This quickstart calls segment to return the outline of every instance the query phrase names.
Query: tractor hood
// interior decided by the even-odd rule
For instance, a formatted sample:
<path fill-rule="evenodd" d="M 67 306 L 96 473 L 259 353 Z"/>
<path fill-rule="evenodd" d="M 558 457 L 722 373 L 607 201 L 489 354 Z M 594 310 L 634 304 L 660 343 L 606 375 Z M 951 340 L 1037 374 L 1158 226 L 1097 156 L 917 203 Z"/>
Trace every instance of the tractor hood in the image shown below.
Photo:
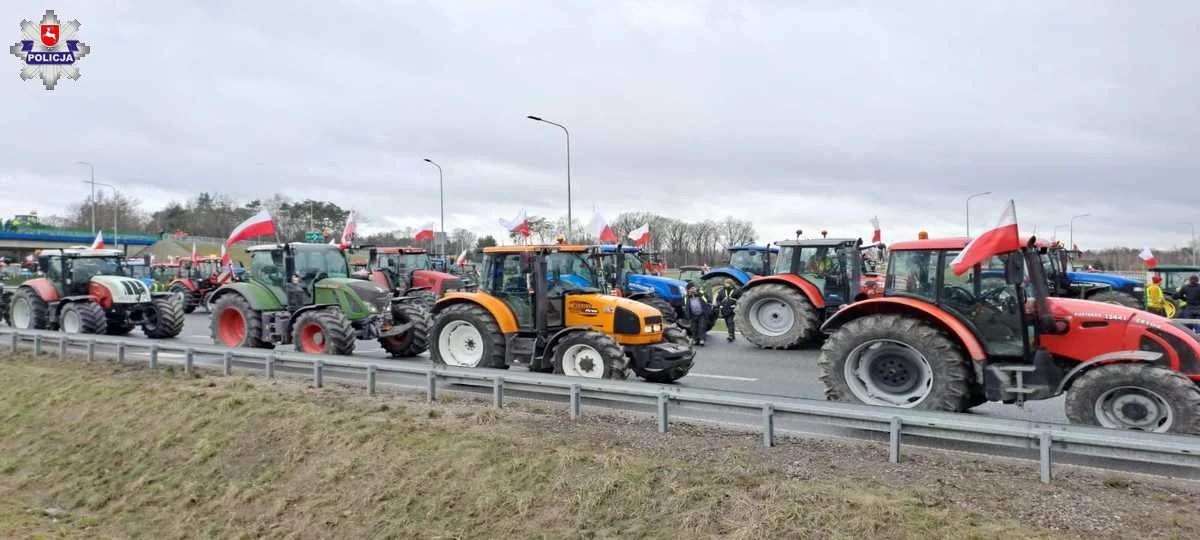
<path fill-rule="evenodd" d="M 1086 272 L 1067 272 L 1068 280 L 1073 283 L 1086 283 L 1111 286 L 1114 290 L 1131 290 L 1137 287 L 1143 287 L 1144 283 L 1140 281 L 1117 275 L 1109 274 Z"/>
<path fill-rule="evenodd" d="M 1113 351 L 1147 351 L 1164 353 L 1157 362 L 1166 365 L 1178 362 L 1182 372 L 1196 378 L 1200 375 L 1200 342 L 1195 334 L 1180 327 L 1167 318 L 1134 308 L 1101 302 L 1067 298 L 1049 298 L 1048 302 L 1054 319 L 1068 323 L 1067 333 L 1057 334 L 1042 334 L 1041 342 L 1052 353 L 1082 362 Z"/>
<path fill-rule="evenodd" d="M 143 282 L 138 279 L 120 276 L 96 275 L 89 280 L 89 288 L 96 286 L 103 287 L 111 297 L 114 303 L 121 304 L 128 304 L 145 303 L 151 301 L 151 291 Z"/>
<path fill-rule="evenodd" d="M 390 311 L 391 297 L 391 292 L 371 281 L 352 278 L 339 278 L 324 278 L 315 285 L 317 289 L 340 291 L 350 298 L 352 302 L 356 301 L 366 305 L 373 312 L 384 313 Z M 352 306 L 342 306 L 356 312 L 364 308 Z"/>
<path fill-rule="evenodd" d="M 687 283 L 681 280 L 657 276 L 637 274 L 630 274 L 628 280 L 630 285 L 644 287 L 651 290 L 658 296 L 666 299 L 681 298 L 686 295 L 686 289 Z"/>

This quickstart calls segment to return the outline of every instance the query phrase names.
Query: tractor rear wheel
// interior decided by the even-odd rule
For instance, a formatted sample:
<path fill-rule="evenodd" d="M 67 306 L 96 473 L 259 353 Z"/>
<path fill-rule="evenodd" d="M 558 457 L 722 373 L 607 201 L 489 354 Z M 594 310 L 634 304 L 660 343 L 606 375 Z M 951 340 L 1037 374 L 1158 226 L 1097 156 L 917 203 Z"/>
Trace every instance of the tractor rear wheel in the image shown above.
<path fill-rule="evenodd" d="M 355 347 L 356 334 L 350 322 L 339 309 L 329 308 L 312 310 L 302 313 L 293 324 L 293 342 L 297 351 L 313 354 L 344 355 L 351 355 Z"/>
<path fill-rule="evenodd" d="M 97 303 L 90 301 L 71 302 L 61 309 L 58 326 L 66 333 L 97 334 L 107 333 L 107 320 L 104 310 Z"/>
<path fill-rule="evenodd" d="M 671 383 L 685 376 L 689 373 L 691 365 L 687 367 L 681 367 L 655 372 L 638 373 L 642 378 L 649 382 L 660 383 L 666 384 Z M 672 326 L 665 328 L 663 334 L 664 342 L 691 347 L 691 341 L 686 332 L 680 328 Z"/>
<path fill-rule="evenodd" d="M 217 299 L 210 321 L 211 334 L 214 343 L 229 347 L 242 347 L 271 348 L 272 344 L 262 340 L 262 321 L 261 312 L 251 308 L 247 300 L 239 294 L 225 294 Z"/>
<path fill-rule="evenodd" d="M 572 376 L 599 379 L 625 379 L 627 375 L 627 367 L 628 361 L 621 348 L 610 336 L 603 333 L 590 331 L 579 331 L 560 340 L 554 347 L 553 356 L 554 373 Z"/>
<path fill-rule="evenodd" d="M 395 304 L 391 309 L 393 324 L 398 325 L 411 323 L 412 325 L 409 330 L 402 334 L 381 338 L 379 342 L 383 349 L 395 357 L 415 357 L 429 349 L 429 342 L 430 320 L 427 311 L 415 304 Z"/>
<path fill-rule="evenodd" d="M 735 313 L 735 324 L 748 341 L 762 348 L 781 349 L 792 348 L 818 337 L 818 321 L 814 307 L 802 291 L 774 282 L 747 288 L 739 298 Z"/>
<path fill-rule="evenodd" d="M 437 297 L 433 292 L 426 289 L 410 290 L 404 295 L 412 297 L 412 301 L 418 305 L 427 312 L 432 312 L 433 308 L 437 301 Z"/>
<path fill-rule="evenodd" d="M 480 367 L 505 368 L 505 337 L 494 317 L 482 306 L 471 303 L 450 305 L 437 314 L 434 320 L 433 339 L 430 344 L 430 356 L 434 364 L 455 367 Z"/>
<path fill-rule="evenodd" d="M 1123 292 L 1108 290 L 1088 297 L 1088 300 L 1119 305 L 1141 309 L 1141 302 L 1134 296 Z"/>
<path fill-rule="evenodd" d="M 14 294 L 9 308 L 8 319 L 8 325 L 18 329 L 35 330 L 50 329 L 49 306 L 32 288 L 22 287 Z"/>
<path fill-rule="evenodd" d="M 847 323 L 832 334 L 822 348 L 819 362 L 828 400 L 861 403 L 873 405 L 958 412 L 965 410 L 971 402 L 972 372 L 960 347 L 935 326 L 919 319 L 897 315 L 866 315 Z"/>
<path fill-rule="evenodd" d="M 637 301 L 644 304 L 659 310 L 662 313 L 664 325 L 676 323 L 677 315 L 673 306 L 666 300 L 660 297 L 651 295 L 649 296 L 638 298 Z"/>
<path fill-rule="evenodd" d="M 155 339 L 173 338 L 179 335 L 183 328 L 185 320 L 184 300 L 175 295 L 154 297 L 151 303 L 151 308 L 142 327 L 143 332 L 148 338 Z"/>
<path fill-rule="evenodd" d="M 1157 432 L 1200 434 L 1200 387 L 1185 376 L 1170 369 L 1148 364 L 1111 364 L 1090 369 L 1074 382 L 1068 390 L 1064 406 L 1066 415 L 1072 423 L 1096 425 L 1110 428 Z"/>
<path fill-rule="evenodd" d="M 194 312 L 197 307 L 195 300 L 191 291 L 187 286 L 182 283 L 176 283 L 169 288 L 168 292 L 180 295 L 183 301 L 183 312 L 186 314 L 190 314 Z"/>
<path fill-rule="evenodd" d="M 725 279 L 732 279 L 725 276 L 718 276 L 703 280 L 700 285 L 700 289 L 706 297 L 711 301 L 716 290 L 723 286 Z M 742 286 L 735 279 L 735 288 Z"/>

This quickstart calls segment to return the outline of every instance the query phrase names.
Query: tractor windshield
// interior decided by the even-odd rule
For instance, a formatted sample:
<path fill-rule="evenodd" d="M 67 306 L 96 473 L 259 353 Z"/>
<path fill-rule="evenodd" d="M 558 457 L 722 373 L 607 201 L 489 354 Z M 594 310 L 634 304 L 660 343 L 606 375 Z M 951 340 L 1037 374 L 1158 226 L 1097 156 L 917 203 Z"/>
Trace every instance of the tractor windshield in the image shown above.
<path fill-rule="evenodd" d="M 125 266 L 125 268 L 129 277 L 138 278 L 150 277 L 151 272 L 149 267 L 143 264 L 138 264 L 134 265 L 133 264 Z"/>
<path fill-rule="evenodd" d="M 740 250 L 732 252 L 730 260 L 730 266 L 750 274 L 757 275 L 763 272 L 763 252 L 752 250 Z"/>
<path fill-rule="evenodd" d="M 341 250 L 334 246 L 311 246 L 301 245 L 295 247 L 295 265 L 296 273 L 303 279 L 311 279 L 316 276 L 323 274 L 328 277 L 349 277 L 350 273 L 345 255 Z"/>
<path fill-rule="evenodd" d="M 385 254 L 381 253 L 377 255 L 377 266 L 380 268 L 390 268 L 397 272 L 406 272 L 421 269 L 429 268 L 429 258 L 427 253 L 393 253 Z"/>
<path fill-rule="evenodd" d="M 547 255 L 548 282 L 550 289 L 558 289 L 563 291 L 593 288 L 598 286 L 596 274 L 584 255 L 579 253 L 566 253 L 558 252 Z"/>
<path fill-rule="evenodd" d="M 127 273 L 123 267 L 123 260 L 119 257 L 75 257 L 69 259 L 69 269 L 71 273 L 71 277 L 77 282 L 86 282 L 91 276 L 98 275 L 123 276 Z"/>

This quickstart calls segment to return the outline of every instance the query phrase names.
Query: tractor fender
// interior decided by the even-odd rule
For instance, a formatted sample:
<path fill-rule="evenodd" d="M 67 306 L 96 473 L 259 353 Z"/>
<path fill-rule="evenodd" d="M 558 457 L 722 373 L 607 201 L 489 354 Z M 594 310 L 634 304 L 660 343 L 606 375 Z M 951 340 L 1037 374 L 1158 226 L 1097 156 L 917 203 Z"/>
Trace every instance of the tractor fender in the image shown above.
<path fill-rule="evenodd" d="M 751 288 L 764 284 L 771 283 L 783 284 L 801 290 L 813 306 L 818 309 L 823 309 L 826 304 L 823 296 L 816 286 L 803 278 L 793 274 L 778 274 L 770 276 L 757 276 L 752 279 L 742 287 L 738 294 L 739 297 Z"/>
<path fill-rule="evenodd" d="M 53 302 L 59 300 L 59 295 L 56 289 L 48 279 L 44 278 L 36 278 L 27 281 L 21 284 L 21 288 L 31 288 L 44 302 Z"/>
<path fill-rule="evenodd" d="M 552 352 L 557 343 L 567 336 L 576 332 L 593 330 L 590 326 L 582 325 L 572 325 L 564 328 L 558 331 L 548 339 L 544 350 Z"/>
<path fill-rule="evenodd" d="M 489 294 L 477 292 L 470 293 L 464 292 L 451 292 L 445 294 L 434 306 L 432 313 L 435 316 L 451 305 L 470 303 L 478 305 L 488 311 L 496 321 L 502 334 L 509 334 L 519 330 L 516 318 L 509 306 L 499 299 Z"/>
<path fill-rule="evenodd" d="M 987 359 L 987 354 L 981 342 L 974 332 L 961 321 L 946 311 L 925 301 L 901 297 L 885 297 L 864 300 L 847 305 L 826 320 L 820 330 L 825 333 L 831 333 L 845 324 L 862 316 L 883 313 L 896 313 L 916 316 L 934 322 L 946 330 L 963 345 L 967 353 L 973 360 L 981 362 Z"/>
<path fill-rule="evenodd" d="M 197 288 L 191 279 L 176 279 L 171 281 L 167 286 L 168 289 L 172 287 L 177 284 L 183 284 L 190 292 L 195 292 Z"/>
<path fill-rule="evenodd" d="M 260 311 L 276 311 L 286 309 L 283 304 L 267 287 L 251 282 L 238 282 L 225 285 L 217 289 L 210 298 L 210 302 L 214 303 L 220 298 L 228 294 L 239 294 L 249 303 L 251 308 Z"/>
<path fill-rule="evenodd" d="M 700 280 L 705 281 L 711 278 L 728 278 L 732 279 L 740 286 L 744 285 L 750 281 L 752 277 L 742 270 L 730 267 L 722 267 L 713 269 L 701 276 Z"/>
<path fill-rule="evenodd" d="M 1070 388 L 1073 382 L 1089 370 L 1100 366 L 1112 364 L 1133 363 L 1154 364 L 1162 357 L 1162 353 L 1150 351 L 1134 350 L 1116 351 L 1099 355 L 1077 365 L 1064 376 L 1057 389 L 1056 395 L 1061 394 Z"/>

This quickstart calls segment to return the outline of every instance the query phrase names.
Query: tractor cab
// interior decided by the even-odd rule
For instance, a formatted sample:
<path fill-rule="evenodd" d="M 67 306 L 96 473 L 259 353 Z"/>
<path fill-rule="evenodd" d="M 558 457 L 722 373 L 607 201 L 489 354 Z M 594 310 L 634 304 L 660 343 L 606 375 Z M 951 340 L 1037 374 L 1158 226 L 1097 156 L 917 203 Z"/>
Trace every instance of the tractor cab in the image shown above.
<path fill-rule="evenodd" d="M 833 309 L 855 300 L 857 296 L 862 295 L 861 282 L 863 263 L 859 248 L 862 240 L 856 239 L 821 238 L 805 240 L 783 241 L 777 243 L 780 252 L 776 258 L 775 275 L 786 274 L 798 276 L 812 284 L 822 294 L 825 304 Z"/>
<path fill-rule="evenodd" d="M 601 279 L 591 283 L 607 293 L 627 297 L 649 305 L 661 311 L 669 324 L 674 322 L 682 315 L 684 299 L 686 295 L 686 282 L 651 273 L 646 271 L 648 261 L 639 247 L 603 244 L 589 247 L 588 259 Z"/>
<path fill-rule="evenodd" d="M 1183 286 L 1187 284 L 1191 276 L 1195 276 L 1200 275 L 1200 266 L 1188 265 L 1158 265 L 1148 271 L 1148 275 L 1162 277 L 1161 287 L 1166 295 L 1171 296 L 1175 295 Z"/>
<path fill-rule="evenodd" d="M 425 291 L 427 305 L 431 306 L 436 297 L 450 291 L 465 290 L 467 286 L 463 279 L 447 272 L 434 270 L 434 261 L 423 248 L 409 247 L 375 247 L 367 246 L 369 250 L 368 266 L 370 270 L 369 279 L 379 285 L 400 294 L 409 295 L 420 295 L 420 291 Z"/>
<path fill-rule="evenodd" d="M 250 281 L 264 286 L 292 310 L 311 303 L 318 295 L 318 285 L 322 280 L 330 278 L 348 278 L 350 274 L 348 263 L 343 252 L 335 246 L 323 244 L 293 243 L 289 244 L 255 246 L 248 249 L 251 258 Z"/>
<path fill-rule="evenodd" d="M 679 267 L 679 279 L 689 284 L 693 284 L 698 287 L 702 281 L 701 277 L 704 273 L 704 269 L 702 266 L 692 265 L 684 265 Z"/>
<path fill-rule="evenodd" d="M 1144 287 L 1142 282 L 1117 275 L 1092 272 L 1078 272 L 1071 269 L 1071 258 L 1079 256 L 1079 251 L 1066 249 L 1061 242 L 1037 240 L 1032 249 L 1036 250 L 1052 297 L 1067 297 L 1080 298 L 1134 307 L 1142 307 L 1144 303 Z"/>
<path fill-rule="evenodd" d="M 756 276 L 768 275 L 772 273 L 772 257 L 779 252 L 779 247 L 768 245 L 743 245 L 728 248 L 730 255 L 729 264 L 723 267 L 713 268 L 700 277 L 702 282 L 701 289 L 708 297 L 712 299 L 715 289 L 721 286 L 726 279 L 732 279 L 737 287 L 741 287 L 745 285 Z"/>
<path fill-rule="evenodd" d="M 39 268 L 44 271 L 46 280 L 50 281 L 60 296 L 88 295 L 90 279 L 95 276 L 127 276 L 129 271 L 125 268 L 125 258 L 120 250 L 84 250 L 66 249 L 64 250 L 44 250 L 38 258 Z"/>

